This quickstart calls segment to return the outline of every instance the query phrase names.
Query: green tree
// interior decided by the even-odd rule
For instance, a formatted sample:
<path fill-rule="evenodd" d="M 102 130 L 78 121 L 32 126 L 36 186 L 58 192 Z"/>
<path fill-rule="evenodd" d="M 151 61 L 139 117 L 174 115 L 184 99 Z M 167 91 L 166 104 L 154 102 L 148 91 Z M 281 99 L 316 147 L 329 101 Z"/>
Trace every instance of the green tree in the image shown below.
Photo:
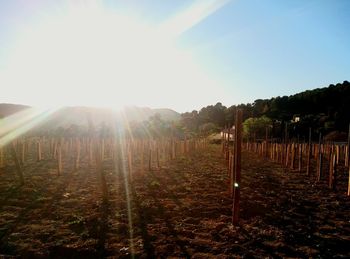
<path fill-rule="evenodd" d="M 248 138 L 255 138 L 259 139 L 265 138 L 266 131 L 267 127 L 268 129 L 272 127 L 272 120 L 266 116 L 262 116 L 258 118 L 251 118 L 253 117 L 246 119 L 243 123 L 243 128 L 244 136 Z"/>

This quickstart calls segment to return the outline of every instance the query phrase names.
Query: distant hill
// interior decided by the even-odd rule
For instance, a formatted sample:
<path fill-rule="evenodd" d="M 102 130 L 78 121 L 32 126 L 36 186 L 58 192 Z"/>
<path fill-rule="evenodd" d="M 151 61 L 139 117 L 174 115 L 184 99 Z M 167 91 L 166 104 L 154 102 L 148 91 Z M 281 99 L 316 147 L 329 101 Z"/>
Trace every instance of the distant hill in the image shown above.
<path fill-rule="evenodd" d="M 0 118 L 6 117 L 18 112 L 25 109 L 30 108 L 30 106 L 16 104 L 4 103 L 0 103 Z"/>
<path fill-rule="evenodd" d="M 163 121 L 176 121 L 180 119 L 181 115 L 175 111 L 170 109 L 155 109 L 133 106 L 124 108 L 122 111 L 115 111 L 111 109 L 104 108 L 82 107 L 63 107 L 49 116 L 41 125 L 41 127 L 49 128 L 56 127 L 67 127 L 72 124 L 81 125 L 87 125 L 88 116 L 90 116 L 96 125 L 103 123 L 109 124 L 113 121 L 126 121 L 130 122 L 134 121 L 138 122 L 148 120 L 152 116 L 158 113 Z M 0 106 L 0 118 L 4 118 L 22 110 L 28 109 L 32 107 L 23 105 L 2 103 Z"/>

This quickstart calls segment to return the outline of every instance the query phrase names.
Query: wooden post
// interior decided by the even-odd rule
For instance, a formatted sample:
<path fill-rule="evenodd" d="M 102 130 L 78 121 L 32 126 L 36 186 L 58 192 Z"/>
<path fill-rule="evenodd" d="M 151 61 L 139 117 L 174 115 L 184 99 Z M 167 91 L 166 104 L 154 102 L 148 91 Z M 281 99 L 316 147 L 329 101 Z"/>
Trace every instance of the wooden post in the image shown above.
<path fill-rule="evenodd" d="M 302 144 L 298 144 L 298 171 L 301 172 L 302 168 L 302 158 L 303 150 L 302 152 L 303 147 Z"/>
<path fill-rule="evenodd" d="M 156 150 L 156 154 L 157 166 L 158 170 L 160 168 L 159 155 L 159 143 L 157 142 Z"/>
<path fill-rule="evenodd" d="M 62 139 L 60 139 L 59 141 L 58 139 L 57 148 L 57 172 L 58 176 L 61 175 L 62 171 Z"/>
<path fill-rule="evenodd" d="M 42 160 L 41 147 L 41 141 L 39 137 L 39 140 L 37 142 L 37 161 L 41 161 Z"/>
<path fill-rule="evenodd" d="M 101 149 L 100 147 L 101 151 L 101 160 L 102 162 L 105 158 L 105 142 L 103 138 L 102 137 L 101 144 Z"/>
<path fill-rule="evenodd" d="M 78 170 L 79 169 L 80 155 L 81 148 L 80 147 L 80 142 L 79 138 L 76 139 L 75 152 L 74 168 L 74 170 Z"/>
<path fill-rule="evenodd" d="M 312 149 L 311 138 L 312 130 L 313 129 L 309 128 L 309 134 L 308 147 L 307 162 L 306 174 L 309 175 L 310 175 L 310 165 L 311 157 Z"/>
<path fill-rule="evenodd" d="M 144 141 L 142 141 L 141 154 L 141 174 L 144 174 Z"/>
<path fill-rule="evenodd" d="M 225 133 L 226 135 L 225 131 L 226 133 L 226 125 L 225 127 L 222 131 L 222 152 L 223 156 L 225 156 L 226 142 L 226 138 Z"/>
<path fill-rule="evenodd" d="M 347 156 L 346 163 L 346 167 L 347 165 L 350 169 L 350 123 L 349 126 L 348 135 L 347 150 L 347 154 L 346 158 Z"/>
<path fill-rule="evenodd" d="M 266 142 L 265 146 L 266 144 L 265 157 L 268 158 L 268 149 L 269 145 L 268 140 L 268 127 L 266 127 L 265 132 L 266 130 L 265 135 L 265 144 Z"/>
<path fill-rule="evenodd" d="M 286 144 L 286 154 L 285 167 L 288 167 L 290 154 L 289 155 L 290 148 L 290 144 Z"/>
<path fill-rule="evenodd" d="M 338 145 L 335 146 L 336 150 L 336 156 L 337 160 L 336 158 L 336 164 L 338 165 L 339 164 L 340 156 L 340 146 Z"/>
<path fill-rule="evenodd" d="M 52 157 L 54 160 L 57 158 L 57 140 L 54 140 L 53 146 L 53 150 Z"/>
<path fill-rule="evenodd" d="M 329 178 L 329 188 L 331 189 L 335 189 L 336 185 L 335 183 L 336 177 L 336 158 L 337 160 L 336 154 L 333 149 L 333 151 L 330 157 L 331 158 L 329 162 L 330 163 Z"/>
<path fill-rule="evenodd" d="M 319 140 L 318 153 L 318 168 L 317 177 L 317 181 L 320 181 L 322 176 L 322 170 L 323 156 L 322 151 L 323 153 L 322 148 L 322 135 L 320 132 L 319 136 Z"/>
<path fill-rule="evenodd" d="M 233 198 L 234 192 L 234 183 L 235 167 L 235 147 L 233 147 L 233 149 L 231 159 L 231 167 L 229 171 L 228 170 L 229 174 L 229 193 Z M 235 144 L 235 141 L 234 142 Z"/>
<path fill-rule="evenodd" d="M 148 168 L 150 172 L 152 168 L 152 148 L 153 147 L 149 146 L 149 155 Z"/>
<path fill-rule="evenodd" d="M 14 161 L 15 163 L 17 175 L 19 176 L 19 181 L 22 186 L 24 183 L 24 178 L 22 169 L 20 165 L 20 163 L 17 156 L 15 148 L 15 144 L 13 143 L 11 144 L 10 145 L 11 153 Z"/>
<path fill-rule="evenodd" d="M 348 169 L 348 186 L 347 195 L 350 196 L 350 166 Z"/>
<path fill-rule="evenodd" d="M 241 172 L 241 156 L 242 134 L 242 110 L 238 109 L 236 113 L 235 134 L 235 173 L 234 185 L 233 206 L 233 212 L 232 223 L 234 224 L 238 224 L 239 218 L 239 210 L 240 194 Z"/>
<path fill-rule="evenodd" d="M 25 161 L 25 139 L 23 139 L 21 145 L 22 143 L 21 148 L 21 164 L 24 165 Z"/>
<path fill-rule="evenodd" d="M 54 138 L 51 137 L 49 140 L 49 155 L 51 159 L 54 159 L 55 153 L 55 143 Z"/>
<path fill-rule="evenodd" d="M 5 166 L 4 153 L 4 148 L 2 147 L 0 147 L 0 168 L 3 168 Z"/>
<path fill-rule="evenodd" d="M 295 162 L 295 152 L 296 150 L 295 143 L 292 143 L 291 146 L 291 169 L 294 170 L 295 168 L 294 164 Z"/>
<path fill-rule="evenodd" d="M 94 144 L 92 139 L 89 138 L 87 143 L 88 147 L 89 164 L 89 167 L 92 167 L 93 161 L 93 144 Z"/>
<path fill-rule="evenodd" d="M 173 146 L 172 144 L 172 159 L 175 159 L 176 157 L 176 143 L 174 139 L 172 141 Z"/>

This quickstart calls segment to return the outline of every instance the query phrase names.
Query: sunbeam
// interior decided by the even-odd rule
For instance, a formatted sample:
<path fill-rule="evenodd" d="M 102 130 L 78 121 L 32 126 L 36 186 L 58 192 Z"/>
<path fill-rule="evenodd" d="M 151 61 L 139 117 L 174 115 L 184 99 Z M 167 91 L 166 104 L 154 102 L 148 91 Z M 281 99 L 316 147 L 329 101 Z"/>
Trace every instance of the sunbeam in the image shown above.
<path fill-rule="evenodd" d="M 232 0 L 197 0 L 192 3 L 189 7 L 182 12 L 178 13 L 168 20 L 162 24 L 161 23 L 160 29 L 163 33 L 168 35 L 171 37 L 177 37 L 184 32 L 188 30 L 194 26 L 225 5 Z"/>
<path fill-rule="evenodd" d="M 19 137 L 35 127 L 46 119 L 52 114 L 60 108 L 58 107 L 54 108 L 29 108 L 19 112 L 0 120 L 0 147 L 5 146 L 13 140 Z"/>
<path fill-rule="evenodd" d="M 122 130 L 119 127 L 115 128 L 116 136 L 117 144 L 120 147 L 117 149 L 120 153 L 116 155 L 120 157 L 117 160 L 117 162 L 122 164 L 117 165 L 119 166 L 117 167 L 123 171 L 117 173 L 122 174 L 122 179 L 123 177 L 125 191 L 128 219 L 129 235 L 130 243 L 131 257 L 134 258 L 135 250 L 134 252 L 133 233 L 133 223 L 131 209 L 131 198 L 130 194 L 129 185 L 128 170 L 130 170 L 130 168 L 127 169 L 126 163 L 124 158 L 126 157 L 125 152 L 126 145 L 125 141 L 125 137 Z"/>

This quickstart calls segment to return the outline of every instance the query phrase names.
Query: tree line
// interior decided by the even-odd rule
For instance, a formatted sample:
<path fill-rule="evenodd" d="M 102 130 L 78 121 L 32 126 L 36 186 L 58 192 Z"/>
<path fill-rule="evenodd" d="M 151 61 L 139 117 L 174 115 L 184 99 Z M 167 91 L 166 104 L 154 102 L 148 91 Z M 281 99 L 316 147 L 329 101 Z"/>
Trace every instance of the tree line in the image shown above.
<path fill-rule="evenodd" d="M 217 104 L 204 107 L 198 111 L 186 112 L 181 115 L 181 123 L 186 130 L 190 132 L 205 132 L 210 131 L 215 132 L 227 126 L 233 125 L 235 120 L 234 115 L 237 108 L 242 109 L 245 133 L 246 137 L 250 137 L 263 138 L 266 132 L 260 128 L 268 127 L 269 135 L 280 140 L 287 134 L 289 138 L 307 138 L 310 126 L 312 128 L 315 140 L 319 133 L 325 135 L 335 131 L 342 132 L 347 132 L 350 120 L 350 83 L 347 81 L 334 85 L 332 84 L 327 87 L 309 90 L 289 96 L 276 97 L 268 99 L 258 99 L 251 103 L 235 105 L 227 107 L 218 102 Z"/>

